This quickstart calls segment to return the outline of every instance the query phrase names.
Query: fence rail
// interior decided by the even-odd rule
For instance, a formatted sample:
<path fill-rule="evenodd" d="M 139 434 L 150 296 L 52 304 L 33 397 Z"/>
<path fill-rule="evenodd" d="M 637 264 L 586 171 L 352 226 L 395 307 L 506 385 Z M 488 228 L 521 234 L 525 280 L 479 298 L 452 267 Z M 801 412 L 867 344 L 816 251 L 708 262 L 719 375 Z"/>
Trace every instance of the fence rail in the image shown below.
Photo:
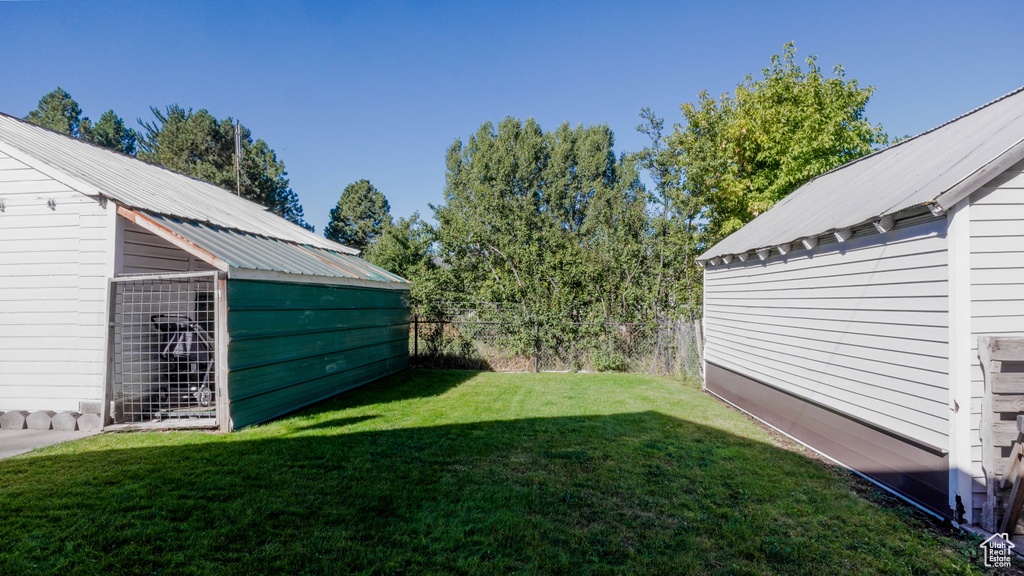
<path fill-rule="evenodd" d="M 484 319 L 490 315 L 482 311 L 459 308 L 457 313 L 429 320 L 416 315 L 410 327 L 410 354 L 413 365 L 435 368 L 459 368 L 509 372 L 550 371 L 629 372 L 699 378 L 701 370 L 699 324 L 691 321 L 665 319 L 643 323 L 563 323 L 551 325 L 536 321 L 523 321 L 510 315 L 498 320 Z"/>

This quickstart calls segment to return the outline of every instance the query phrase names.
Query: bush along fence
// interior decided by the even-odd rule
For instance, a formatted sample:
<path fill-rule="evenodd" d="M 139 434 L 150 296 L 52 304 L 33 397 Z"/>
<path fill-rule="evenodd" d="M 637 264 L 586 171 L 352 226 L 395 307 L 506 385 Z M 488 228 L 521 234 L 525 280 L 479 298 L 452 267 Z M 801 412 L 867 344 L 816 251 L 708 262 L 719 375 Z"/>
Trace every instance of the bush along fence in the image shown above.
<path fill-rule="evenodd" d="M 661 319 L 638 323 L 592 322 L 560 322 L 527 317 L 499 304 L 486 303 L 470 305 L 442 305 L 442 313 L 428 316 L 414 314 L 410 337 L 411 362 L 415 365 L 432 368 L 458 368 L 506 372 L 551 371 L 631 372 L 697 378 L 701 376 L 701 345 L 699 321 L 672 319 Z"/>

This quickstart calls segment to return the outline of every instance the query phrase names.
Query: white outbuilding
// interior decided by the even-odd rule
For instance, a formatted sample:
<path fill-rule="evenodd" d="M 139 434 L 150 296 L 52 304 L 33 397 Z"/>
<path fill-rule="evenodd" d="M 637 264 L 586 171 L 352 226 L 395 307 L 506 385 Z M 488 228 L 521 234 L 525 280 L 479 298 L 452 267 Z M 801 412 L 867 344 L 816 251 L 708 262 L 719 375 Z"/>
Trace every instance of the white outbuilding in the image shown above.
<path fill-rule="evenodd" d="M 826 455 L 942 517 L 994 529 L 1008 494 L 996 485 L 1005 473 L 1016 432 L 1016 416 L 1024 413 L 1024 383 L 1017 357 L 1000 352 L 1017 346 L 1024 335 L 1024 89 L 1019 89 L 938 127 L 847 164 L 811 180 L 769 210 L 701 255 L 704 276 L 705 387 L 711 392 Z"/>
<path fill-rule="evenodd" d="M 24 427 L 29 413 L 44 428 L 58 412 L 64 425 L 117 426 L 208 426 L 229 430 L 255 424 L 405 368 L 408 355 L 408 282 L 357 257 L 358 251 L 319 236 L 216 186 L 0 113 L 0 414 L 0 426 Z"/>

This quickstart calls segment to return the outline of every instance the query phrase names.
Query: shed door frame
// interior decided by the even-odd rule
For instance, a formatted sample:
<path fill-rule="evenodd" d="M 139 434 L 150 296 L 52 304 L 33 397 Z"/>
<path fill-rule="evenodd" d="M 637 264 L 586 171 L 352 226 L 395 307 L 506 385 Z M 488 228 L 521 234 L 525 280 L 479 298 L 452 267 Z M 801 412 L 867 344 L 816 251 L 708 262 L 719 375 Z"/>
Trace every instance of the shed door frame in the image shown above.
<path fill-rule="evenodd" d="M 114 386 L 115 374 L 114 368 L 116 347 L 115 340 L 117 296 L 117 284 L 130 282 L 189 279 L 194 278 L 209 278 L 214 285 L 212 303 L 214 324 L 212 332 L 214 336 L 214 373 L 216 392 L 214 405 L 216 413 L 215 424 L 220 431 L 230 431 L 230 423 L 227 378 L 228 373 L 227 364 L 227 323 L 226 274 L 217 271 L 125 275 L 110 278 L 108 292 L 109 297 L 107 320 L 108 325 L 106 371 L 102 417 L 105 427 L 113 423 L 115 394 Z"/>

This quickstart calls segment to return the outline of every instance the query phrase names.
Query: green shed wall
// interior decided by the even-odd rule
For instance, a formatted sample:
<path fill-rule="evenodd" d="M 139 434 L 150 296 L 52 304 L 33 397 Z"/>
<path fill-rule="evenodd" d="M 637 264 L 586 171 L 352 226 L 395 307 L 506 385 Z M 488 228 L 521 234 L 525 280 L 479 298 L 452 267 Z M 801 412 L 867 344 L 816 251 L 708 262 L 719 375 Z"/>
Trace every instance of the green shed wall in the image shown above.
<path fill-rule="evenodd" d="M 357 287 L 244 280 L 229 280 L 227 284 L 228 322 L 228 393 L 232 426 L 236 429 L 264 421 L 406 368 L 408 359 L 409 317 L 408 291 Z"/>

